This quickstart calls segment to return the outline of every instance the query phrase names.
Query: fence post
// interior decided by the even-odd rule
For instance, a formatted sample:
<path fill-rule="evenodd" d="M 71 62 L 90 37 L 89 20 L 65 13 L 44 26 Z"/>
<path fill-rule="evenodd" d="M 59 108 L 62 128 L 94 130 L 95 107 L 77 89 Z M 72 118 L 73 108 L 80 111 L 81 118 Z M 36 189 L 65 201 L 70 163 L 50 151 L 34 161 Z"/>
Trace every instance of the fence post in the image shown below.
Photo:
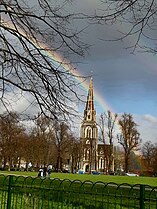
<path fill-rule="evenodd" d="M 145 201 L 144 203 L 145 199 L 145 185 L 140 184 L 140 209 L 145 209 Z"/>
<path fill-rule="evenodd" d="M 11 209 L 11 195 L 12 191 L 10 190 L 12 190 L 13 176 L 11 175 L 9 175 L 9 179 L 8 190 L 7 205 L 7 209 Z"/>

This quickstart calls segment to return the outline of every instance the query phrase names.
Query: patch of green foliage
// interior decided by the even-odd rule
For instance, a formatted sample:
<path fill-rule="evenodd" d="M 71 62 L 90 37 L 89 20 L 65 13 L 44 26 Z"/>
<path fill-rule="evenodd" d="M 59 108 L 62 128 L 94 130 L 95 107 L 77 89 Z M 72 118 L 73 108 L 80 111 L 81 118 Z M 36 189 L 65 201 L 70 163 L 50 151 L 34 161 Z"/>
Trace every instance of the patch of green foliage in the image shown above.
<path fill-rule="evenodd" d="M 79 208 L 87 208 L 96 209 L 107 208 L 111 209 L 116 207 L 124 209 L 128 208 L 132 209 L 135 208 L 139 208 L 140 194 L 140 185 L 135 183 L 135 185 L 124 183 L 118 184 L 113 180 L 118 178 L 118 177 L 122 178 L 122 176 L 89 175 L 69 174 L 51 173 L 51 179 L 47 178 L 35 178 L 30 176 L 20 176 L 14 175 L 11 177 L 12 181 L 12 189 L 13 205 L 16 205 L 15 208 L 29 208 L 33 207 L 38 208 Z M 156 188 L 151 188 L 149 185 L 145 191 L 145 204 L 149 205 L 151 209 L 156 208 L 157 196 L 156 192 Z M 10 177 L 6 175 L 0 175 L 0 195 L 7 197 L 8 186 Z M 141 177 L 124 177 L 130 179 L 138 179 Z M 82 180 L 76 180 L 76 176 L 84 179 Z M 115 182 L 113 183 L 107 183 L 107 178 L 109 182 Z M 90 176 L 93 181 L 89 181 Z M 99 181 L 102 177 L 104 181 Z M 31 172 L 30 174 L 36 174 Z M 26 172 L 24 174 L 28 175 Z M 86 177 L 88 180 L 85 180 Z"/>
<path fill-rule="evenodd" d="M 127 183 L 132 185 L 137 184 L 143 184 L 153 186 L 157 186 L 157 177 L 150 177 L 138 176 L 140 177 L 132 176 L 122 176 L 102 175 L 98 175 L 80 174 L 62 173 L 51 173 L 51 178 L 67 179 L 74 180 L 86 181 L 88 180 L 94 182 L 101 181 L 106 183 L 113 182 L 117 184 Z M 12 171 L 11 172 L 5 171 L 1 171 L 0 174 L 11 175 L 9 174 L 24 176 L 28 176 L 37 177 L 37 172 L 30 172 Z"/>

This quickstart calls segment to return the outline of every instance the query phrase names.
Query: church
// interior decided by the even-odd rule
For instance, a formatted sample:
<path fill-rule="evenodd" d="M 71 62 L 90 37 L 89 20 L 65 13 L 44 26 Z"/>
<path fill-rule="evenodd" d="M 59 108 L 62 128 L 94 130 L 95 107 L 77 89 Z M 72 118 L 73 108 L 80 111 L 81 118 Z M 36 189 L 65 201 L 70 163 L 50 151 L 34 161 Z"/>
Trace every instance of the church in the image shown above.
<path fill-rule="evenodd" d="M 93 82 L 92 77 L 90 80 L 87 98 L 86 104 L 85 106 L 83 120 L 81 124 L 80 137 L 80 142 L 82 154 L 81 157 L 79 168 L 85 172 L 90 173 L 92 172 L 90 171 L 97 171 L 102 172 L 108 174 L 111 170 L 113 173 L 114 169 L 114 160 L 113 149 L 113 145 L 100 143 L 98 139 L 98 126 L 96 120 L 96 111 L 94 105 L 94 97 Z M 111 163 L 108 162 L 110 161 Z"/>

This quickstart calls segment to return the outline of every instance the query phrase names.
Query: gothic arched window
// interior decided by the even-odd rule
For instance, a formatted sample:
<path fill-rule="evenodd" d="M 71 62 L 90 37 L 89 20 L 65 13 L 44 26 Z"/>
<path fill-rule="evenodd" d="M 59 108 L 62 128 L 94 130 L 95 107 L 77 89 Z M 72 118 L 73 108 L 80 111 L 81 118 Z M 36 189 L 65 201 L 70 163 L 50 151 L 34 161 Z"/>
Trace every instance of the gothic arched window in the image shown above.
<path fill-rule="evenodd" d="M 87 139 L 86 144 L 90 144 L 90 141 L 88 140 Z"/>
<path fill-rule="evenodd" d="M 101 157 L 101 169 L 103 166 L 103 159 Z"/>
<path fill-rule="evenodd" d="M 90 150 L 88 148 L 87 153 L 87 159 L 89 159 L 90 155 Z"/>
<path fill-rule="evenodd" d="M 92 138 L 92 131 L 91 127 L 87 127 L 85 133 L 85 138 Z"/>

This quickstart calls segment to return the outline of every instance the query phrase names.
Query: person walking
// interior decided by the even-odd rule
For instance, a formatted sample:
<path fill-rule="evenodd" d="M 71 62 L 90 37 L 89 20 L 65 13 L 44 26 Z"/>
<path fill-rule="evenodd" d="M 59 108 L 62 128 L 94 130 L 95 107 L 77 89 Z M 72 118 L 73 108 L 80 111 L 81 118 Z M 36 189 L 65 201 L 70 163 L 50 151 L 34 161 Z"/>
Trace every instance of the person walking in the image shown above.
<path fill-rule="evenodd" d="M 48 176 L 50 179 L 51 170 L 52 169 L 48 169 L 47 174 L 48 172 Z"/>
<path fill-rule="evenodd" d="M 38 177 L 43 177 L 43 170 L 44 169 L 40 168 L 38 173 Z"/>
<path fill-rule="evenodd" d="M 43 173 L 43 177 L 46 178 L 46 174 L 47 170 L 45 166 L 44 165 Z"/>

